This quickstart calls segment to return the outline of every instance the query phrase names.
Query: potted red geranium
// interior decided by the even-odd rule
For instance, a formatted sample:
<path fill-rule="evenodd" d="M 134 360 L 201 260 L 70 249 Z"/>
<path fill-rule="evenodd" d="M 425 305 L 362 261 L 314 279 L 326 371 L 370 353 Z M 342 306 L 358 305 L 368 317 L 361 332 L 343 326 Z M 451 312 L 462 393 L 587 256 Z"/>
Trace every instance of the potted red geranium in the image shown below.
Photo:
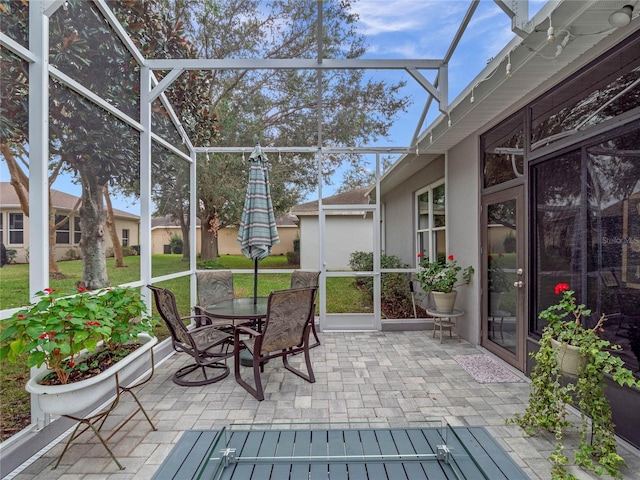
<path fill-rule="evenodd" d="M 422 289 L 427 292 L 431 292 L 438 311 L 445 312 L 449 312 L 453 310 L 457 293 L 455 287 L 465 285 L 469 283 L 474 272 L 473 267 L 469 266 L 465 268 L 459 266 L 453 255 L 449 255 L 446 260 L 438 260 L 431 262 L 427 260 L 422 260 L 421 252 L 418 256 L 420 262 L 417 277 Z M 462 282 L 459 282 L 458 275 L 462 273 Z"/>

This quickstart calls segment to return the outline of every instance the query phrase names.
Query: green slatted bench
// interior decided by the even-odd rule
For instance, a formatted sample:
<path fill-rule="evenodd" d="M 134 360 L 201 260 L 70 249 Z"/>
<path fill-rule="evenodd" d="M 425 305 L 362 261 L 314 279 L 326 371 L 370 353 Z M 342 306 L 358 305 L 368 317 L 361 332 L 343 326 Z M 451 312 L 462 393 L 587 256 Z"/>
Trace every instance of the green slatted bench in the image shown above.
<path fill-rule="evenodd" d="M 350 480 L 443 480 L 458 479 L 525 480 L 529 478 L 525 473 L 487 431 L 484 427 L 448 427 L 444 428 L 380 428 L 342 429 L 320 428 L 281 430 L 236 430 L 232 429 L 212 430 L 191 430 L 185 432 L 154 475 L 151 480 L 304 480 L 315 479 Z M 234 452 L 226 457 L 221 452 Z M 441 447 L 446 441 L 448 450 Z"/>

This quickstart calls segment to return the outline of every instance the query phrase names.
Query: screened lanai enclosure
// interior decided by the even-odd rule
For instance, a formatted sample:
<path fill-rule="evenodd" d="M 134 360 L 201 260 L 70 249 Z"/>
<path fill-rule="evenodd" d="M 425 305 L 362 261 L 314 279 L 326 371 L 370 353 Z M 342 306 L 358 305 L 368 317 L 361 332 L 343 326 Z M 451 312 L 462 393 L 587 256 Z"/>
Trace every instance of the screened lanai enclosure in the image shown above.
<path fill-rule="evenodd" d="M 636 0 L 450 1 L 446 13 L 437 2 L 407 2 L 407 20 L 388 2 L 353 1 L 35 0 L 0 2 L 1 106 L 0 143 L 0 237 L 12 263 L 1 269 L 0 317 L 5 320 L 47 286 L 66 292 L 122 284 L 142 289 L 150 306 L 148 283 L 174 290 L 183 316 L 197 304 L 196 272 L 207 269 L 232 269 L 237 296 L 250 296 L 254 270 L 232 262 L 247 185 L 250 153 L 258 142 L 267 158 L 271 194 L 283 248 L 260 262 L 259 296 L 288 286 L 293 269 L 320 272 L 316 317 L 318 331 L 426 330 L 431 335 L 430 298 L 415 280 L 420 259 L 437 260 L 453 255 L 460 264 L 476 269 L 470 283 L 458 289 L 459 338 L 487 349 L 521 372 L 530 372 L 529 356 L 541 335 L 538 314 L 548 303 L 548 284 L 568 280 L 595 311 L 611 314 L 609 335 L 622 349 L 616 354 L 637 371 L 639 283 L 636 217 L 640 188 L 638 173 L 639 7 Z M 637 446 L 640 417 L 627 411 L 639 397 L 631 388 L 616 389 L 619 430 Z M 50 422 L 34 405 L 32 426 Z M 587 203 L 601 201 L 593 218 Z"/>
<path fill-rule="evenodd" d="M 77 284 L 93 290 L 113 283 L 106 258 L 122 267 L 124 255 L 140 253 L 139 260 L 127 267 L 123 283 L 139 286 L 152 282 L 182 282 L 191 294 L 187 306 L 195 304 L 196 292 L 193 277 L 198 262 L 216 262 L 222 233 L 239 223 L 251 149 L 259 141 L 268 157 L 275 211 L 280 216 L 317 199 L 315 210 L 298 224 L 302 264 L 285 265 L 323 271 L 319 311 L 322 328 L 380 329 L 382 318 L 417 317 L 407 279 L 416 265 L 381 257 L 380 215 L 375 186 L 382 173 L 398 156 L 412 152 L 428 113 L 448 110 L 448 62 L 478 4 L 474 2 L 460 12 L 461 24 L 441 59 L 381 59 L 366 55 L 365 38 L 350 27 L 356 18 L 354 11 L 337 2 L 276 2 L 272 4 L 228 2 L 171 2 L 173 9 L 158 2 L 78 1 L 2 2 L 3 159 L 17 202 L 3 217 L 3 240 L 16 255 L 15 261 L 30 264 L 29 277 L 3 308 L 19 307 L 50 283 L 50 278 L 66 278 L 63 260 L 81 258 L 82 269 L 69 284 L 70 293 Z M 168 265 L 163 257 L 153 256 L 157 219 L 165 219 L 183 244 L 183 261 Z M 411 119 L 413 134 L 402 146 L 390 134 L 390 126 L 417 100 L 406 93 L 410 82 L 423 114 Z M 327 304 L 327 290 L 340 289 L 345 280 L 355 286 L 355 300 L 344 306 Z M 380 282 L 401 293 L 400 305 L 381 311 Z M 345 191 L 355 192 L 346 204 L 323 200 Z M 435 215 L 440 230 L 438 251 L 443 252 L 444 211 Z M 421 240 L 421 251 L 436 253 L 435 242 Z M 77 198 L 63 209 L 58 197 L 74 193 Z M 215 20 L 219 30 L 204 31 L 197 24 Z M 248 18 L 238 26 L 232 18 L 242 14 Z M 380 277 L 381 266 L 392 269 Z"/>

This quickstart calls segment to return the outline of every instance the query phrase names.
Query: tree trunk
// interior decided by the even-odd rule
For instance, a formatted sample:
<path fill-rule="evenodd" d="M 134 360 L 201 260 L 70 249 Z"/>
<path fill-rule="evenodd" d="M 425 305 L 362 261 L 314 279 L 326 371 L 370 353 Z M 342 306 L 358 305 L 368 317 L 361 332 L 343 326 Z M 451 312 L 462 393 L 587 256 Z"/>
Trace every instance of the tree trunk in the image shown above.
<path fill-rule="evenodd" d="M 82 186 L 82 203 L 80 211 L 82 230 L 82 240 L 81 244 L 83 255 L 83 267 L 82 286 L 92 290 L 107 287 L 109 283 L 106 266 L 105 245 L 105 219 L 104 200 L 102 190 L 102 186 L 98 184 L 96 177 L 89 168 L 80 175 Z"/>
<path fill-rule="evenodd" d="M 18 163 L 12 151 L 6 143 L 0 144 L 0 152 L 6 161 L 11 180 L 10 182 L 14 189 L 18 197 L 22 212 L 25 216 L 29 216 L 29 202 L 28 198 L 29 186 L 29 179 Z M 59 279 L 63 279 L 67 277 L 60 270 L 55 255 L 55 234 L 56 228 L 55 219 L 51 202 L 51 195 L 49 191 L 49 252 L 49 274 L 50 278 Z M 52 173 L 57 177 L 58 168 Z"/>
<path fill-rule="evenodd" d="M 119 239 L 117 233 L 113 209 L 108 190 L 108 185 L 103 185 L 103 193 L 107 208 L 106 225 L 112 241 L 116 268 L 121 268 L 125 267 L 123 260 L 123 256 L 122 247 Z"/>
<path fill-rule="evenodd" d="M 190 231 L 188 223 L 180 221 L 180 225 L 182 234 L 183 242 L 183 252 L 182 261 L 190 261 Z"/>
<path fill-rule="evenodd" d="M 55 215 L 53 212 L 53 208 L 51 200 L 51 192 L 49 191 L 48 199 L 49 217 L 48 215 L 49 251 L 49 277 L 52 279 L 63 279 L 68 278 L 60 270 L 55 256 L 56 238 L 56 233 L 57 225 L 55 221 Z M 69 216 L 67 218 L 70 223 Z"/>
<path fill-rule="evenodd" d="M 215 261 L 218 257 L 218 230 L 213 228 L 210 226 L 215 225 L 215 219 L 211 216 L 207 216 L 203 222 L 202 220 L 201 231 L 201 261 Z"/>

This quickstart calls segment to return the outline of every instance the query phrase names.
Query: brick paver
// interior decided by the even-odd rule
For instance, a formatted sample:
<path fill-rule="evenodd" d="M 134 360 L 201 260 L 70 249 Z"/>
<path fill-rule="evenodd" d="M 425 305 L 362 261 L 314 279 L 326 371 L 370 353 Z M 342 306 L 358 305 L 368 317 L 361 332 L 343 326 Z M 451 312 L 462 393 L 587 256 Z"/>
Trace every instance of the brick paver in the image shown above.
<path fill-rule="evenodd" d="M 235 423 L 338 422 L 382 422 L 392 425 L 410 421 L 438 420 L 455 425 L 485 426 L 497 440 L 532 479 L 550 480 L 550 466 L 546 459 L 552 448 L 551 435 L 544 434 L 528 438 L 518 426 L 504 424 L 505 417 L 524 410 L 529 390 L 529 383 L 479 384 L 458 365 L 451 356 L 480 353 L 477 348 L 465 342 L 447 341 L 441 344 L 427 332 L 378 332 L 356 333 L 322 333 L 322 346 L 312 349 L 312 359 L 317 381 L 313 385 L 284 370 L 278 358 L 267 364 L 263 376 L 266 399 L 259 403 L 235 382 L 233 374 L 217 384 L 200 387 L 179 387 L 170 380 L 173 372 L 190 361 L 187 355 L 175 355 L 159 366 L 153 379 L 138 391 L 139 397 L 159 430 L 153 432 L 143 418 L 134 417 L 110 442 L 125 470 L 119 470 L 96 439 L 86 434 L 68 451 L 57 470 L 50 469 L 63 446 L 57 444 L 14 477 L 18 480 L 142 480 L 150 478 L 186 429 L 215 429 Z M 640 480 L 640 454 L 623 443 L 618 448 L 630 467 L 624 471 L 624 478 Z M 126 395 L 113 422 L 124 417 L 132 404 Z M 579 470 L 580 478 L 596 478 Z M 303 362 L 300 355 L 292 360 L 293 364 Z"/>

